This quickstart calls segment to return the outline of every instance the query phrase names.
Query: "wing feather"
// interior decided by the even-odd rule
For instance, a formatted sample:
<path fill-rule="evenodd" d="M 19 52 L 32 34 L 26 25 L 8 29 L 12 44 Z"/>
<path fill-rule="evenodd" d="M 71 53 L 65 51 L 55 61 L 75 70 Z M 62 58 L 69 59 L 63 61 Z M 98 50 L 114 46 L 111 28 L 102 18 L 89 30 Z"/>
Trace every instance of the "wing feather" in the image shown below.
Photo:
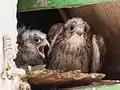
<path fill-rule="evenodd" d="M 50 43 L 50 48 L 48 52 L 48 57 L 50 53 L 51 52 L 54 45 L 58 37 L 61 33 L 63 30 L 63 24 L 62 23 L 58 23 L 58 24 L 52 26 L 49 31 L 48 34 L 48 40 Z"/>
<path fill-rule="evenodd" d="M 91 72 L 100 72 L 103 64 L 106 52 L 106 48 L 104 40 L 102 36 L 98 35 L 93 35 L 92 39 L 93 53 L 92 59 Z"/>

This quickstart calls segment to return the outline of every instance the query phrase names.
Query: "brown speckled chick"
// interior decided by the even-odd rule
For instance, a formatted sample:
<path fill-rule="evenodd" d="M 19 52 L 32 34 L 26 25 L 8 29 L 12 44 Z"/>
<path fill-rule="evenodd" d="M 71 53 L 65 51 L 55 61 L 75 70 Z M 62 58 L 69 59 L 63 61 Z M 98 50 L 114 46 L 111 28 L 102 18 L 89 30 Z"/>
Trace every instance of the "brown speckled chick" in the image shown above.
<path fill-rule="evenodd" d="M 77 17 L 75 18 L 69 19 L 65 24 L 61 23 L 54 25 L 51 27 L 48 33 L 48 40 L 51 44 L 52 48 L 49 54 L 49 59 L 50 61 L 48 67 L 50 69 L 59 69 L 64 71 L 77 70 L 81 70 L 81 72 L 97 72 L 101 69 L 106 49 L 105 48 L 105 44 L 103 39 L 101 36 L 92 34 L 92 32 L 89 25 L 81 18 Z"/>

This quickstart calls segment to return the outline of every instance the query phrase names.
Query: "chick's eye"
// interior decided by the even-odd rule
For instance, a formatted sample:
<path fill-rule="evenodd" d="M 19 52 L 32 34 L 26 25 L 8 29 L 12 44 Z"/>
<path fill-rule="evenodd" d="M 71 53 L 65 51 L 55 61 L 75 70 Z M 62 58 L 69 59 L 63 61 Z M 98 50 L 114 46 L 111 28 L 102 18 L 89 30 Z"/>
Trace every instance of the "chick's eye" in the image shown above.
<path fill-rule="evenodd" d="M 70 30 L 74 30 L 74 27 L 72 26 L 71 25 Z"/>
<path fill-rule="evenodd" d="M 87 28 L 85 26 L 84 31 L 87 32 Z"/>
<path fill-rule="evenodd" d="M 35 42 L 38 43 L 42 40 L 39 39 L 34 39 Z"/>

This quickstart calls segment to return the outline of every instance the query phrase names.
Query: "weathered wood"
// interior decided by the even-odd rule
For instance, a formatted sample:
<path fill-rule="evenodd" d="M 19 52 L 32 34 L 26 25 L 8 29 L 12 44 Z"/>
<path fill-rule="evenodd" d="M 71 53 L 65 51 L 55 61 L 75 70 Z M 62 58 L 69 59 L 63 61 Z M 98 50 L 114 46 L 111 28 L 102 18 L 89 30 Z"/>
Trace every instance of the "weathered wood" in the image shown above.
<path fill-rule="evenodd" d="M 120 1 L 120 0 L 19 0 L 18 5 L 18 11 L 24 12 L 27 11 L 41 10 L 46 9 L 60 8 L 64 8 L 67 7 L 68 8 L 81 6 L 91 4 L 98 3 L 107 2 L 116 1 Z"/>
<path fill-rule="evenodd" d="M 115 86 L 120 84 L 120 82 L 116 80 L 117 81 L 111 80 L 103 80 L 101 81 L 94 82 L 86 86 L 79 86 L 71 88 L 58 88 L 58 90 L 93 90 L 92 89 L 94 86 L 95 90 L 107 90 L 103 87 L 110 87 L 106 89 L 109 90 L 111 86 L 115 85 L 113 86 Z M 88 89 L 88 88 L 89 88 L 90 89 Z M 102 88 L 103 88 L 104 89 L 102 89 Z"/>
<path fill-rule="evenodd" d="M 69 17 L 79 16 L 81 17 L 89 23 L 92 28 L 92 29 L 94 32 L 99 34 L 103 36 L 105 39 L 107 47 L 107 53 L 105 62 L 103 68 L 103 72 L 107 73 L 110 80 L 111 79 L 120 79 L 120 48 L 120 2 L 111 2 L 107 3 L 99 4 L 95 5 L 91 5 L 77 8 L 67 9 L 64 10 L 67 12 L 67 13 Z"/>

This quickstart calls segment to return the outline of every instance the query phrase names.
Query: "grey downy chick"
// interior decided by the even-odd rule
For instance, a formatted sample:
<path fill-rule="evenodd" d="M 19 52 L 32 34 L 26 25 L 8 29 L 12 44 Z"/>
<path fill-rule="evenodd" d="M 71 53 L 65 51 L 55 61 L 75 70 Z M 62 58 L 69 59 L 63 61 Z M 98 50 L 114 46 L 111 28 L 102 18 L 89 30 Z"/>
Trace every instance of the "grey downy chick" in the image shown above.
<path fill-rule="evenodd" d="M 46 34 L 42 32 L 39 30 L 33 30 L 27 29 L 24 27 L 22 28 L 18 28 L 18 39 L 17 37 L 18 42 L 17 40 L 18 46 L 18 51 L 17 56 L 15 60 L 15 62 L 17 66 L 17 67 L 25 69 L 27 72 L 29 68 L 29 66 L 33 66 L 32 67 L 36 65 L 44 65 L 45 55 L 45 47 L 48 47 L 49 49 L 49 44 L 46 38 Z"/>

